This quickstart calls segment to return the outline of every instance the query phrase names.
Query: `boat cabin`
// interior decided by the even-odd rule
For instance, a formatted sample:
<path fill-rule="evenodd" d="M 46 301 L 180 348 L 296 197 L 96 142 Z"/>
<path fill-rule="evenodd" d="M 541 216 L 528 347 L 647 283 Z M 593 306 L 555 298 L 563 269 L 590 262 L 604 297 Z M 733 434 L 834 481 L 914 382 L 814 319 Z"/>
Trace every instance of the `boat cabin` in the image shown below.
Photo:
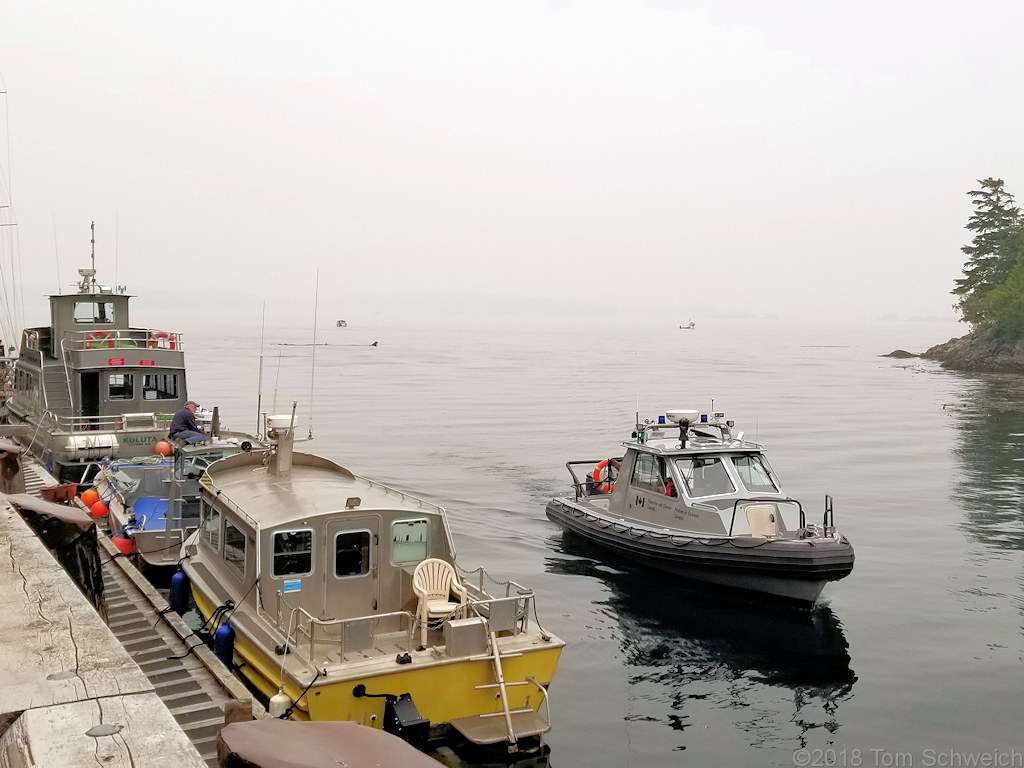
<path fill-rule="evenodd" d="M 23 330 L 19 356 L 14 368 L 14 388 L 7 405 L 9 423 L 26 425 L 31 449 L 65 479 L 77 479 L 84 467 L 100 458 L 151 453 L 154 443 L 165 438 L 171 417 L 187 400 L 183 344 L 180 333 L 151 328 L 132 328 L 129 315 L 130 295 L 97 284 L 94 269 L 81 269 L 78 293 L 50 295 L 50 325 Z"/>
<path fill-rule="evenodd" d="M 207 489 L 197 545 L 214 557 L 202 558 L 218 581 L 232 593 L 246 593 L 258 579 L 258 588 L 249 599 L 254 610 L 257 602 L 271 612 L 281 630 L 287 630 L 291 611 L 298 608 L 309 617 L 323 621 L 343 620 L 362 616 L 395 614 L 391 630 L 379 625 L 377 631 L 399 631 L 399 613 L 416 610 L 411 578 L 416 565 L 427 558 L 453 560 L 454 552 L 443 510 L 390 488 L 356 476 L 344 468 L 316 455 L 292 454 L 287 474 L 274 482 L 271 468 L 265 482 L 254 482 L 253 471 L 263 473 L 264 457 L 258 454 L 239 454 L 212 464 L 203 483 Z"/>
<path fill-rule="evenodd" d="M 802 529 L 804 516 L 800 503 L 788 498 L 763 452 L 763 446 L 732 434 L 733 421 L 727 421 L 723 413 L 702 414 L 696 411 L 671 411 L 657 420 L 638 423 L 629 441 L 624 442 L 625 455 L 596 462 L 568 462 L 575 482 L 576 498 L 607 505 L 608 512 L 628 521 L 674 529 L 680 528 L 713 535 L 749 535 L 760 530 L 757 511 L 745 512 L 752 502 L 762 502 L 778 513 L 778 533 Z"/>

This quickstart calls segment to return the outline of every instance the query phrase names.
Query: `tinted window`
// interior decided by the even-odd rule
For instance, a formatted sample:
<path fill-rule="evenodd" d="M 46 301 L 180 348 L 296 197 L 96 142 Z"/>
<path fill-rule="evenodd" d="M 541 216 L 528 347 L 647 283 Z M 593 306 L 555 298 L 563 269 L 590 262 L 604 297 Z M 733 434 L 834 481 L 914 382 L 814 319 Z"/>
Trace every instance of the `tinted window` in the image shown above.
<path fill-rule="evenodd" d="M 144 376 L 143 389 L 143 400 L 177 399 L 178 395 L 178 378 L 176 374 L 148 374 Z"/>
<path fill-rule="evenodd" d="M 113 303 L 104 301 L 76 301 L 74 307 L 74 321 L 77 323 L 114 323 Z"/>
<path fill-rule="evenodd" d="M 273 576 L 306 575 L 312 573 L 313 568 L 312 557 L 312 531 L 308 530 L 293 531 L 276 533 L 274 539 L 273 570 Z"/>
<path fill-rule="evenodd" d="M 224 550 L 223 557 L 226 564 L 240 575 L 244 575 L 245 553 L 246 541 L 244 533 L 229 521 L 225 520 L 224 531 Z"/>
<path fill-rule="evenodd" d="M 335 571 L 337 576 L 347 576 L 364 574 L 369 571 L 369 550 L 370 534 L 366 531 L 340 533 L 336 537 Z"/>
<path fill-rule="evenodd" d="M 204 518 L 202 524 L 202 538 L 215 550 L 219 549 L 220 535 L 220 516 L 219 512 L 204 505 Z"/>
<path fill-rule="evenodd" d="M 114 400 L 133 399 L 134 393 L 133 374 L 109 374 L 109 380 L 108 399 Z"/>

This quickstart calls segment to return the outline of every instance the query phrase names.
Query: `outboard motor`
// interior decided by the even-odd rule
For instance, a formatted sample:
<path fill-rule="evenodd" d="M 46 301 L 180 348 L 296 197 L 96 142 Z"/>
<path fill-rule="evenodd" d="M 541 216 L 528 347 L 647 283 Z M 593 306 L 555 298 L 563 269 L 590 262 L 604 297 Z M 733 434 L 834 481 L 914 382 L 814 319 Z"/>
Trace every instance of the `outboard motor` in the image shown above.
<path fill-rule="evenodd" d="M 393 694 L 372 694 L 367 692 L 364 684 L 358 684 L 353 689 L 352 694 L 356 699 L 364 696 L 376 698 L 385 698 L 385 704 L 383 726 L 385 731 L 399 737 L 414 746 L 421 749 L 425 747 L 429 737 L 430 721 L 422 716 L 418 711 L 409 693 L 404 693 L 397 696 Z"/>
<path fill-rule="evenodd" d="M 403 693 L 397 697 L 389 696 L 386 700 L 384 714 L 384 730 L 398 736 L 412 745 L 422 749 L 426 744 L 428 738 L 430 722 L 419 713 L 409 693 Z"/>

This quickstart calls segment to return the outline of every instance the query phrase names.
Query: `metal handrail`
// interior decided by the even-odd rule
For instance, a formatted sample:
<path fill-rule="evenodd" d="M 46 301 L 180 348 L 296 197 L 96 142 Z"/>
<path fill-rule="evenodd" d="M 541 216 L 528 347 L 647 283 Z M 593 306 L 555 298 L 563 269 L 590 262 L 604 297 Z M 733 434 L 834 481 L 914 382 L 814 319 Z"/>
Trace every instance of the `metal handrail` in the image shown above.
<path fill-rule="evenodd" d="M 181 333 L 152 328 L 104 329 L 103 328 L 70 332 L 61 342 L 62 349 L 66 351 L 85 351 L 122 348 L 158 348 L 179 351 L 183 350 L 183 337 Z M 158 346 L 165 343 L 166 347 Z"/>
<path fill-rule="evenodd" d="M 746 505 L 756 503 L 792 503 L 797 505 L 799 512 L 800 529 L 806 526 L 805 514 L 801 503 L 797 500 L 790 497 L 779 498 L 777 497 L 755 497 L 753 498 L 743 498 L 734 500 L 732 516 L 730 522 L 728 535 L 732 537 L 736 513 L 741 504 Z"/>
<path fill-rule="evenodd" d="M 411 648 L 415 618 L 409 611 L 397 611 L 388 613 L 342 619 L 320 619 L 313 616 L 302 607 L 294 607 L 291 612 L 302 620 L 294 623 L 295 636 L 287 635 L 285 640 L 290 648 L 300 649 L 300 635 L 308 636 L 308 653 L 303 654 L 307 663 L 314 668 L 318 667 L 315 649 L 316 639 L 316 628 L 339 627 L 340 631 L 338 637 L 338 650 L 343 660 L 345 653 L 345 625 L 360 622 L 370 621 L 373 625 L 384 619 L 399 617 L 405 620 L 406 647 Z M 278 591 L 278 598 L 282 598 L 282 593 Z"/>

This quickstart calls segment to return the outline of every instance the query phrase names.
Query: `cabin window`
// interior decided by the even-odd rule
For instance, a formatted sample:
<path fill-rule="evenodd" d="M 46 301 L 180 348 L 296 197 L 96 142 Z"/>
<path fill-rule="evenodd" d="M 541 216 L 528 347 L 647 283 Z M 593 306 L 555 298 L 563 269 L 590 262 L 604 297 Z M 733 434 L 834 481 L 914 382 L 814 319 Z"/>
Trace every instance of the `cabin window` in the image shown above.
<path fill-rule="evenodd" d="M 307 575 L 312 573 L 313 567 L 312 555 L 313 535 L 311 530 L 277 532 L 274 537 L 273 576 L 280 576 Z"/>
<path fill-rule="evenodd" d="M 220 534 L 220 512 L 205 505 L 203 506 L 204 513 L 202 525 L 202 538 L 215 551 L 219 550 Z"/>
<path fill-rule="evenodd" d="M 108 400 L 129 400 L 134 398 L 134 376 L 130 374 L 117 373 L 119 374 L 109 374 Z"/>
<path fill-rule="evenodd" d="M 736 490 L 721 459 L 717 457 L 701 457 L 697 458 L 681 458 L 676 460 L 676 466 L 685 482 L 690 497 L 701 497 L 732 493 Z"/>
<path fill-rule="evenodd" d="M 107 301 L 76 301 L 74 304 L 74 322 L 82 324 L 112 324 L 114 321 L 114 306 L 113 302 Z"/>
<path fill-rule="evenodd" d="M 143 388 L 143 400 L 156 400 L 177 399 L 179 395 L 178 392 L 178 378 L 176 374 L 146 374 L 144 377 Z"/>
<path fill-rule="evenodd" d="M 369 571 L 370 565 L 369 561 L 370 535 L 368 531 L 340 532 L 335 539 L 335 574 L 340 577 L 365 574 Z"/>
<path fill-rule="evenodd" d="M 741 456 L 734 456 L 732 460 L 742 482 L 748 491 L 763 493 L 775 493 L 779 491 L 763 458 L 758 455 L 745 455 Z"/>
<path fill-rule="evenodd" d="M 428 528 L 427 520 L 416 520 L 414 521 L 400 521 L 392 524 L 392 543 L 391 560 L 393 564 L 398 565 L 419 562 L 427 558 Z"/>
<path fill-rule="evenodd" d="M 225 520 L 224 527 L 224 545 L 223 558 L 225 563 L 240 576 L 244 575 L 246 540 L 244 533 L 229 520 Z"/>
<path fill-rule="evenodd" d="M 659 470 L 658 458 L 650 454 L 640 453 L 637 457 L 634 465 L 631 482 L 634 487 L 664 493 L 664 483 Z"/>

